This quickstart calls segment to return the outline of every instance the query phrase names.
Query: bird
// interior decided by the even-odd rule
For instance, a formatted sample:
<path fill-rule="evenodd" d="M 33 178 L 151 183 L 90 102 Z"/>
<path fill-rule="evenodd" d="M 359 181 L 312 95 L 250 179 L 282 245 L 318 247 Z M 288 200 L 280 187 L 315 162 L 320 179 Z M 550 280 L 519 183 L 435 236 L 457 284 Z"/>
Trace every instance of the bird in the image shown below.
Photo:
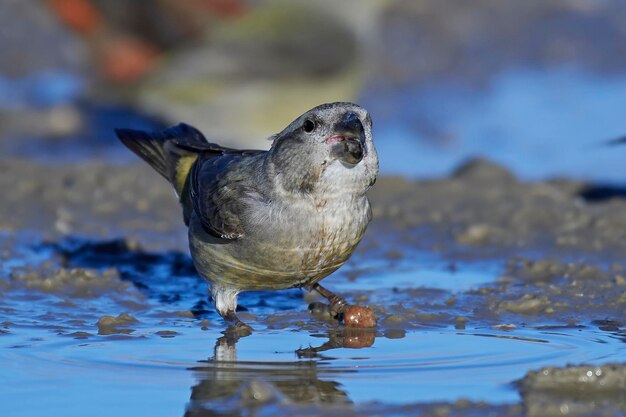
<path fill-rule="evenodd" d="M 122 143 L 151 166 L 173 186 L 182 208 L 184 222 L 188 229 L 189 247 L 193 263 L 200 276 L 206 280 L 217 312 L 233 327 L 249 328 L 236 314 L 238 294 L 243 291 L 300 288 L 316 291 L 328 300 L 331 316 L 341 319 L 350 316 L 353 327 L 374 327 L 375 319 L 370 309 L 346 311 L 351 307 L 344 299 L 319 284 L 321 280 L 341 267 L 348 260 L 363 237 L 372 217 L 372 210 L 366 192 L 375 182 L 379 171 L 378 156 L 373 142 L 371 116 L 362 106 L 347 102 L 335 102 L 320 105 L 304 113 L 271 138 L 271 147 L 267 150 L 233 149 L 209 142 L 201 132 L 189 125 L 182 123 L 159 132 L 150 132 L 128 129 L 116 129 L 115 133 Z"/>

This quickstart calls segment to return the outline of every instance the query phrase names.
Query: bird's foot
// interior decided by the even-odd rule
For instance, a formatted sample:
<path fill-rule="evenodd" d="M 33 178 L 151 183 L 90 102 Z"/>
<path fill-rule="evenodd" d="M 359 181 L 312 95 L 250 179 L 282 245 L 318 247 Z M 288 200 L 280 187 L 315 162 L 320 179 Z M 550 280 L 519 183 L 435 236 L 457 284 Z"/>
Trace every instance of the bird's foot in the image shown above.
<path fill-rule="evenodd" d="M 344 311 L 349 305 L 343 297 L 337 295 L 333 295 L 329 300 L 329 308 L 332 315 L 340 320 L 343 320 Z"/>
<path fill-rule="evenodd" d="M 315 284 L 312 288 L 329 301 L 327 308 L 327 314 L 339 321 L 343 321 L 347 327 L 364 328 L 372 328 L 376 326 L 376 318 L 374 313 L 370 308 L 366 307 L 348 304 L 344 298 L 335 294 L 318 284 Z M 311 312 L 326 313 L 322 303 L 313 303 L 308 307 Z"/>
<path fill-rule="evenodd" d="M 253 330 L 250 326 L 241 321 L 234 311 L 229 311 L 222 316 L 226 322 L 230 324 L 228 328 L 223 332 L 226 336 L 237 337 L 235 338 L 243 337 L 247 336 L 251 334 Z"/>

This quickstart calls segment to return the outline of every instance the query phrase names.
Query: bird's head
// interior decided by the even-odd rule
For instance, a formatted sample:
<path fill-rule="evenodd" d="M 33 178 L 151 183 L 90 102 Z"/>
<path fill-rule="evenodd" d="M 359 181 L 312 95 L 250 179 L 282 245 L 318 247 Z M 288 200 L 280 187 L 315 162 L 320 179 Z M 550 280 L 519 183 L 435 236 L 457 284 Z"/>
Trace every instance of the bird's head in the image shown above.
<path fill-rule="evenodd" d="M 369 113 L 361 107 L 352 103 L 337 102 L 318 106 L 306 112 L 295 120 L 281 132 L 275 136 L 270 153 L 270 158 L 276 175 L 280 177 L 281 184 L 286 190 L 296 192 L 363 192 L 374 183 L 378 172 L 378 158 L 372 139 L 372 122 Z"/>

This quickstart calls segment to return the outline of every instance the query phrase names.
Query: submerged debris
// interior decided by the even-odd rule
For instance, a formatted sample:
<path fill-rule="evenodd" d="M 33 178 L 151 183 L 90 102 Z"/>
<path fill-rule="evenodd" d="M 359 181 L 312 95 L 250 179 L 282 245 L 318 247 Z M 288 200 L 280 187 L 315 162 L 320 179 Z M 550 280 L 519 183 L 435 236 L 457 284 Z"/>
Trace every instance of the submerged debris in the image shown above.
<path fill-rule="evenodd" d="M 138 320 L 129 314 L 127 313 L 122 313 L 115 317 L 106 315 L 101 317 L 98 321 L 97 326 L 99 335 L 122 334 L 131 334 L 134 330 L 128 327 L 133 324 L 138 323 Z"/>

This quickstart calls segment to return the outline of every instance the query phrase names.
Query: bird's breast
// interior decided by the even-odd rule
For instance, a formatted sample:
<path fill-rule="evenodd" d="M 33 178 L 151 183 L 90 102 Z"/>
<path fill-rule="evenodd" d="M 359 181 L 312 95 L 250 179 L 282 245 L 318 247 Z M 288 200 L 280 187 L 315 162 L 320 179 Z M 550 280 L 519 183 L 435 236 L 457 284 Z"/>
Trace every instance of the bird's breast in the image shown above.
<path fill-rule="evenodd" d="M 280 252 L 284 254 L 275 258 L 287 263 L 289 268 L 299 271 L 303 274 L 312 276 L 325 271 L 333 271 L 346 262 L 363 236 L 370 219 L 370 210 L 368 201 L 365 197 L 358 200 L 348 199 L 335 201 L 331 200 L 316 201 L 313 205 L 296 206 L 281 210 L 281 214 L 267 223 L 267 232 L 263 241 L 272 245 L 268 250 L 275 253 Z"/>
<path fill-rule="evenodd" d="M 343 203 L 329 202 L 319 207 L 309 205 L 277 206 L 257 210 L 247 217 L 246 232 L 243 238 L 225 244 L 215 241 L 203 241 L 197 238 L 202 232 L 194 233 L 192 251 L 201 256 L 195 256 L 202 275 L 210 281 L 219 277 L 233 286 L 245 289 L 274 289 L 311 285 L 333 272 L 346 262 L 361 239 L 370 220 L 369 203 L 365 200 L 355 202 Z"/>

